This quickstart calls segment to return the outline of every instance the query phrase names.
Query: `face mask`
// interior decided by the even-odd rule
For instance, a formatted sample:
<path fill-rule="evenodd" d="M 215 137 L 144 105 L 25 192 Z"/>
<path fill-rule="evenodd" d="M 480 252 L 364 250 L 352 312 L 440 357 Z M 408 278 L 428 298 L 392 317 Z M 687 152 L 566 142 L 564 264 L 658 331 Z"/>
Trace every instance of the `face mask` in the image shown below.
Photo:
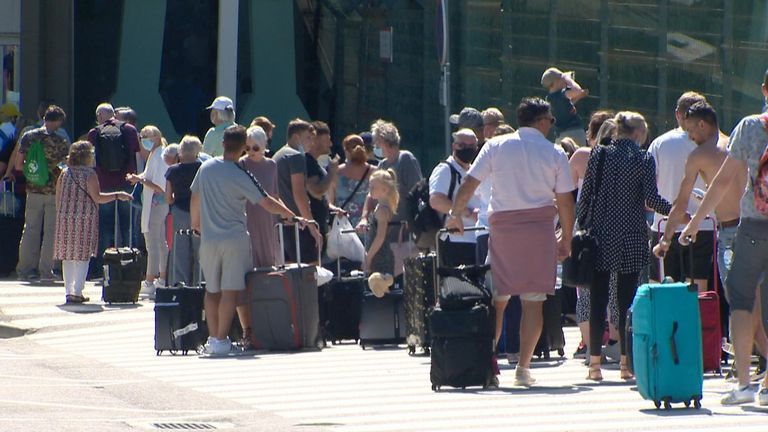
<path fill-rule="evenodd" d="M 299 144 L 297 148 L 297 149 L 301 154 L 305 154 L 305 149 L 303 144 Z"/>
<path fill-rule="evenodd" d="M 154 146 L 154 142 L 149 139 L 145 139 L 147 138 L 141 140 L 141 142 L 142 146 L 145 150 L 150 151 L 152 150 Z"/>
<path fill-rule="evenodd" d="M 373 152 L 376 157 L 380 159 L 384 158 L 384 156 L 383 151 L 381 147 L 374 147 L 374 148 Z"/>
<path fill-rule="evenodd" d="M 474 159 L 477 154 L 477 149 L 473 148 L 463 148 L 455 151 L 455 157 L 459 160 L 464 163 L 471 163 Z"/>

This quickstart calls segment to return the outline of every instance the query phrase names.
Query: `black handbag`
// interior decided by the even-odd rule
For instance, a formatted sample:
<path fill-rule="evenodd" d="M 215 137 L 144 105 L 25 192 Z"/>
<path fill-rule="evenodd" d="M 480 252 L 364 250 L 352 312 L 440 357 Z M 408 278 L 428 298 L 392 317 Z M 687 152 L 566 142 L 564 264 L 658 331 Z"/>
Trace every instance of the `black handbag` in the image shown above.
<path fill-rule="evenodd" d="M 594 193 L 592 195 L 584 225 L 581 230 L 577 231 L 574 235 L 571 242 L 571 251 L 570 256 L 563 261 L 562 268 L 562 277 L 564 285 L 577 286 L 583 288 L 590 288 L 593 282 L 597 260 L 598 242 L 592 231 L 593 217 L 595 203 L 601 186 L 605 156 L 605 149 L 599 155 Z"/>

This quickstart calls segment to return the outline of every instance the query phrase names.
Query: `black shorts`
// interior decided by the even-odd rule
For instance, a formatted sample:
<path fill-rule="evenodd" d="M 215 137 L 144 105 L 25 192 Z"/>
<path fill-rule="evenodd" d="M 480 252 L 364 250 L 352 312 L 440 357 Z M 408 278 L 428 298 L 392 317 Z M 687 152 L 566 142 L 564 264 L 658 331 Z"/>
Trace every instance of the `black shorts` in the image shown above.
<path fill-rule="evenodd" d="M 675 234 L 671 241 L 670 248 L 664 257 L 664 273 L 678 282 L 686 278 L 701 279 L 708 279 L 713 269 L 714 249 L 714 233 L 710 231 L 699 231 L 696 242 L 688 246 L 682 246 L 678 241 L 679 233 Z M 659 260 L 651 252 L 650 267 L 650 279 L 661 282 Z M 651 250 L 659 243 L 659 233 L 651 230 Z M 690 255 L 690 248 L 693 248 L 693 269 L 691 272 Z"/>
<path fill-rule="evenodd" d="M 301 263 L 310 263 L 319 261 L 318 248 L 315 240 L 310 232 L 308 227 L 299 231 L 299 237 L 300 247 L 299 245 Z M 296 253 L 295 228 L 292 226 L 283 226 L 284 244 L 285 259 L 287 263 L 297 262 Z"/>

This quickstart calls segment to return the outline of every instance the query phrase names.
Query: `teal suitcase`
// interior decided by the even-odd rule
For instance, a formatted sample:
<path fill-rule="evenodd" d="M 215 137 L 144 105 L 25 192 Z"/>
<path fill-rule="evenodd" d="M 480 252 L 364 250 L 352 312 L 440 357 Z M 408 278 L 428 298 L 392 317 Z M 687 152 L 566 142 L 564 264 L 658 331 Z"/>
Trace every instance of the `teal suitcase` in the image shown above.
<path fill-rule="evenodd" d="M 644 399 L 654 401 L 657 410 L 663 402 L 665 409 L 670 409 L 672 403 L 684 403 L 688 408 L 692 401 L 696 409 L 700 408 L 703 390 L 703 368 L 701 322 L 697 288 L 695 284 L 672 283 L 668 284 L 645 284 L 638 289 L 631 309 L 632 345 L 632 360 L 638 390 Z"/>

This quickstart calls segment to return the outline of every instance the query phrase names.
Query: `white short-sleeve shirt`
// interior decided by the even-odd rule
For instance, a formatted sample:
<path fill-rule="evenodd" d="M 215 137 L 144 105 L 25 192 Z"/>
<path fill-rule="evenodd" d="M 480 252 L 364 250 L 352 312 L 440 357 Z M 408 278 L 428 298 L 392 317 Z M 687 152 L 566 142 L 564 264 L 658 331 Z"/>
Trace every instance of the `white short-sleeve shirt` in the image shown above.
<path fill-rule="evenodd" d="M 440 193 L 448 196 L 451 180 L 451 170 L 448 163 L 457 171 L 460 177 L 455 185 L 451 199 L 454 202 L 460 186 L 466 177 L 467 173 L 465 169 L 451 156 L 443 163 L 439 163 L 433 170 L 429 178 L 429 194 Z M 450 241 L 470 243 L 476 241 L 476 232 L 466 232 L 463 236 L 449 235 Z M 475 209 L 480 209 L 483 205 L 476 192 L 471 198 L 468 204 L 468 208 Z M 475 221 L 466 217 L 462 219 L 465 227 L 475 226 Z"/>
<path fill-rule="evenodd" d="M 490 179 L 491 195 L 488 212 L 533 209 L 552 205 L 556 194 L 572 192 L 574 188 L 566 153 L 551 142 L 538 130 L 530 127 L 522 127 L 516 133 L 499 136 L 485 143 L 478 156 L 467 174 L 481 181 Z"/>

